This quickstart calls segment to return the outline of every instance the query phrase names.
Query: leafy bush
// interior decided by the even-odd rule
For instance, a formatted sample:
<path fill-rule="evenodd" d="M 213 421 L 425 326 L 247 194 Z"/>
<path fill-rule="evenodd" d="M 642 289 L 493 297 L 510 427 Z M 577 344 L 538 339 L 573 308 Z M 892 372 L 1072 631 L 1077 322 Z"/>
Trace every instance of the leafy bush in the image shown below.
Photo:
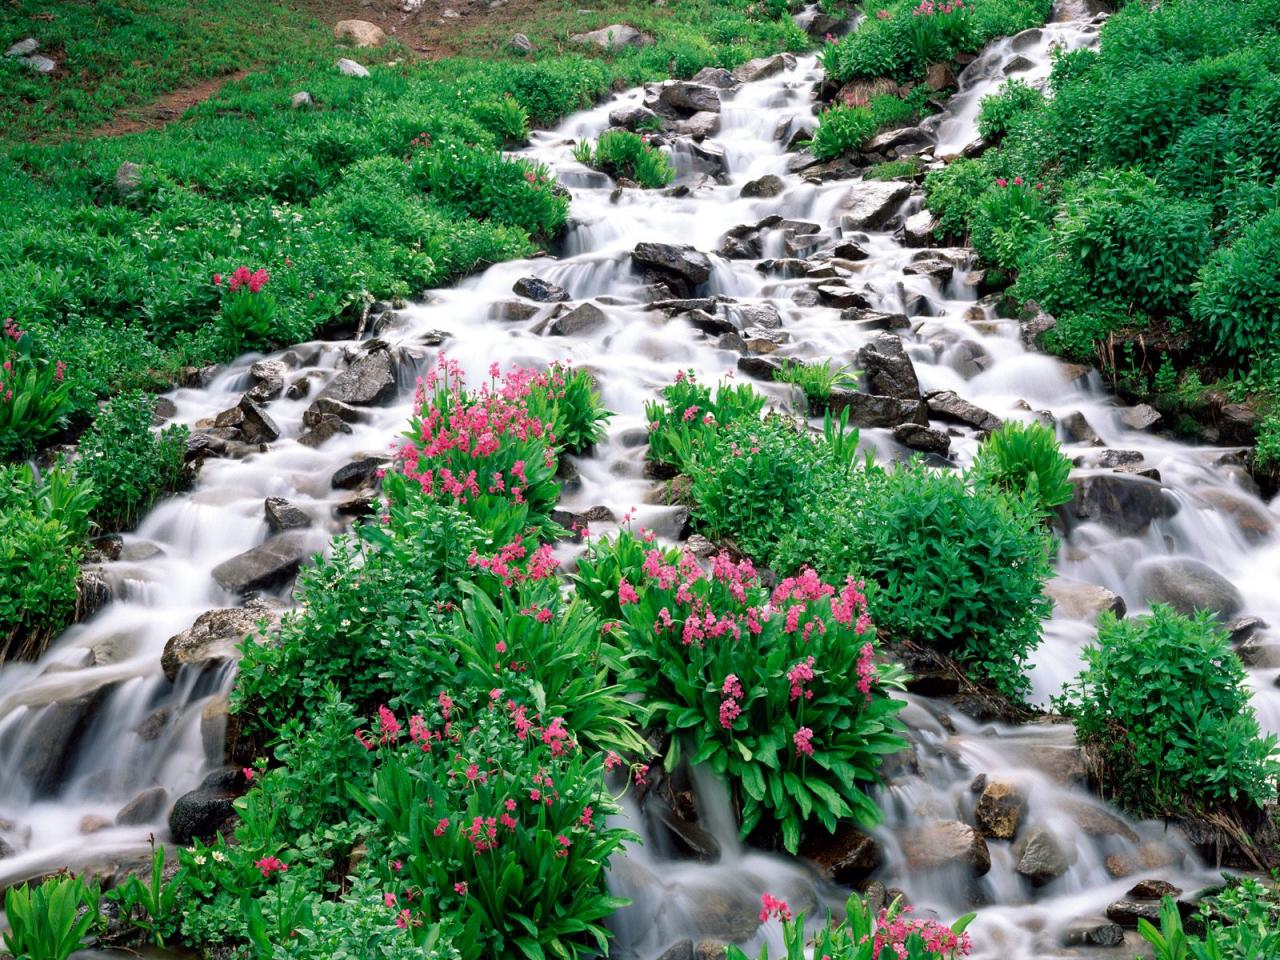
<path fill-rule="evenodd" d="M 820 159 L 831 159 L 859 149 L 865 141 L 884 128 L 904 125 L 916 119 L 924 108 L 924 101 L 928 92 L 927 88 L 920 87 L 903 99 L 890 94 L 872 96 L 866 106 L 836 105 L 821 114 L 810 144 L 811 151 Z"/>
<path fill-rule="evenodd" d="M 586 454 L 606 436 L 606 424 L 613 415 L 602 407 L 594 378 L 588 370 L 556 361 L 545 373 L 534 375 L 529 393 L 525 400 L 530 415 L 542 422 L 552 424 L 555 441 L 559 448 L 571 454 Z"/>
<path fill-rule="evenodd" d="M 15 455 L 30 452 L 36 444 L 56 431 L 63 423 L 71 408 L 69 397 L 72 385 L 65 377 L 65 364 L 61 361 L 54 363 L 38 354 L 31 334 L 19 328 L 12 318 L 7 318 L 0 342 L 0 461 Z"/>
<path fill-rule="evenodd" d="M 981 102 L 977 124 L 980 136 L 990 141 L 998 140 L 1010 129 L 1014 122 L 1024 114 L 1037 110 L 1045 104 L 1045 98 L 1041 92 L 1021 79 L 1014 78 L 1005 82 L 998 93 L 984 98 Z"/>
<path fill-rule="evenodd" d="M 623 532 L 615 541 L 596 542 L 579 565 L 578 579 L 586 596 L 606 600 L 605 610 L 617 609 L 636 657 L 633 682 L 648 704 L 651 722 L 671 738 L 665 763 L 673 769 L 686 751 L 691 764 L 705 764 L 734 783 L 741 803 L 743 837 L 763 823 L 780 827 L 784 846 L 794 854 L 807 821 L 814 818 L 832 833 L 839 819 L 853 817 L 867 825 L 879 820 L 879 808 L 862 790 L 877 783 L 880 757 L 904 746 L 895 714 L 905 704 L 885 692 L 902 687 L 899 668 L 877 663 L 873 629 L 859 585 L 849 577 L 840 589 L 821 581 L 811 569 L 782 581 L 770 596 L 749 562 L 735 563 L 721 552 L 708 577 L 692 554 L 640 548 L 632 534 Z"/>
<path fill-rule="evenodd" d="M 16 958 L 32 957 L 41 960 L 63 960 L 82 947 L 87 934 L 103 921 L 98 908 L 101 893 L 96 885 L 86 885 L 80 878 L 72 876 L 53 876 L 36 885 L 14 885 L 5 894 L 5 912 L 10 930 L 3 935 L 5 946 Z"/>
<path fill-rule="evenodd" d="M 1027 496 L 1045 515 L 1073 498 L 1074 489 L 1068 478 L 1072 467 L 1071 460 L 1063 455 L 1053 431 L 1037 421 L 1024 424 L 1009 422 L 988 436 L 981 445 L 973 465 L 973 473 L 978 483 L 992 486 L 1018 496 Z"/>
<path fill-rule="evenodd" d="M 662 402 L 646 401 L 645 415 L 650 431 L 648 458 L 655 463 L 679 469 L 701 438 L 713 432 L 721 425 L 742 420 L 757 420 L 767 401 L 748 385 L 718 384 L 714 390 L 699 383 L 693 371 L 680 371 L 674 382 L 661 390 Z"/>
<path fill-rule="evenodd" d="M 1104 789 L 1135 814 L 1154 815 L 1237 806 L 1260 805 L 1275 798 L 1280 766 L 1276 758 L 1276 736 L 1262 737 L 1251 706 L 1245 672 L 1225 633 L 1205 611 L 1190 619 L 1158 604 L 1150 615 L 1122 620 L 1105 613 L 1100 621 L 1096 641 L 1084 650 L 1085 668 L 1057 705 L 1075 720 L 1077 735 L 1095 757 Z"/>
<path fill-rule="evenodd" d="M 799 361 L 787 360 L 774 378 L 781 382 L 791 383 L 799 386 L 810 404 L 820 407 L 824 406 L 834 390 L 856 390 L 856 380 L 848 365 L 833 366 L 832 360 L 828 358 L 820 363 L 807 364 Z"/>
<path fill-rule="evenodd" d="M 1203 935 L 1187 933 L 1177 901 L 1168 896 L 1162 898 L 1159 914 L 1160 928 L 1145 919 L 1139 919 L 1138 934 L 1153 947 L 1155 960 L 1219 960 L 1223 958 L 1240 958 L 1244 960 L 1274 956 L 1280 949 L 1280 932 L 1275 925 L 1280 916 L 1273 893 L 1268 894 L 1259 882 L 1250 878 L 1241 880 L 1240 889 L 1246 890 L 1236 922 L 1227 924 L 1215 919 L 1206 904 L 1202 904 L 1200 919 L 1207 922 Z"/>
<path fill-rule="evenodd" d="M 217 323 L 220 335 L 232 350 L 243 347 L 265 349 L 288 340 L 275 327 L 278 311 L 278 305 L 273 295 L 263 290 L 270 279 L 265 268 L 250 272 L 249 267 L 241 266 L 236 269 L 227 282 Z M 219 273 L 213 276 L 214 286 L 221 286 L 223 279 Z"/>
<path fill-rule="evenodd" d="M 140 391 L 127 391 L 105 404 L 94 423 L 81 439 L 74 467 L 77 476 L 86 480 L 98 491 L 109 491 L 111 495 L 99 499 L 92 515 L 94 522 L 105 529 L 116 530 L 134 525 L 146 509 L 162 494 L 180 489 L 186 482 L 184 463 L 188 429 L 177 424 L 157 433 L 152 430 L 154 402 Z"/>
<path fill-rule="evenodd" d="M 411 162 L 415 183 L 436 202 L 461 215 L 479 220 L 490 220 L 520 228 L 536 239 L 546 240 L 556 235 L 567 220 L 568 200 L 555 186 L 547 168 L 522 159 L 508 159 L 494 149 L 458 143 L 438 142 L 434 147 L 416 154 Z"/>
<path fill-rule="evenodd" d="M 505 147 L 519 146 L 527 142 L 530 130 L 528 112 L 515 97 L 508 95 L 498 100 L 488 101 L 477 104 L 473 109 L 476 119 L 498 138 L 500 144 Z"/>
<path fill-rule="evenodd" d="M 1191 314 L 1199 322 L 1204 324 L 1223 349 L 1242 359 L 1253 358 L 1273 347 L 1276 334 L 1280 329 L 1280 210 L 1273 210 L 1246 229 L 1232 244 L 1218 249 L 1205 265 L 1195 294 L 1190 303 Z"/>
<path fill-rule="evenodd" d="M 600 135 L 593 149 L 589 141 L 582 140 L 574 147 L 574 157 L 578 162 L 602 171 L 615 178 L 626 178 L 645 188 L 664 187 L 674 179 L 675 170 L 666 154 L 650 145 L 646 138 L 632 132 L 620 130 L 609 130 Z"/>
<path fill-rule="evenodd" d="M 1048 232 L 1048 224 L 1052 211 L 1042 197 L 1043 183 L 1028 184 L 1018 175 L 1011 181 L 1002 177 L 995 180 L 993 186 L 985 191 L 978 200 L 972 225 L 971 243 L 986 262 L 1012 269 L 1018 267 L 1021 261 L 1042 255 L 1042 243 Z"/>
<path fill-rule="evenodd" d="M 907 178 L 914 178 L 920 170 L 920 166 L 914 159 L 907 158 L 899 160 L 881 163 L 867 170 L 863 175 L 864 179 L 869 180 L 884 181 Z"/>

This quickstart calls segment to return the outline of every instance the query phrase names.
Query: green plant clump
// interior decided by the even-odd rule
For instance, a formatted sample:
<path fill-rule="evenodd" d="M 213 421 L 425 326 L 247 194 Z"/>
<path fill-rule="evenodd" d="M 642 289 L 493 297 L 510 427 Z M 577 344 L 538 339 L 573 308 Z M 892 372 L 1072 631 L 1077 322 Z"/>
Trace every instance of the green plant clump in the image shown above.
<path fill-rule="evenodd" d="M 1053 431 L 1036 420 L 1026 424 L 1007 423 L 984 440 L 974 461 L 973 472 L 979 483 L 988 484 L 1015 495 L 1025 495 L 1046 515 L 1072 499 L 1075 489 L 1068 479 L 1073 464 L 1062 452 Z"/>
<path fill-rule="evenodd" d="M 777 381 L 794 384 L 800 387 L 810 405 L 818 409 L 824 408 L 834 391 L 856 389 L 856 377 L 847 365 L 833 365 L 833 361 L 829 358 L 819 363 L 807 363 L 791 360 L 786 361 L 775 377 Z"/>
<path fill-rule="evenodd" d="M 642 136 L 628 131 L 610 130 L 600 135 L 593 148 L 589 141 L 583 140 L 574 148 L 574 156 L 580 163 L 602 171 L 615 178 L 626 178 L 644 188 L 656 188 L 666 186 L 674 179 L 675 170 L 666 154 L 655 148 Z"/>
<path fill-rule="evenodd" d="M 889 93 L 872 96 L 866 105 L 836 105 L 822 112 L 809 147 L 818 159 L 831 159 L 858 150 L 864 142 L 883 129 L 907 124 L 918 118 L 925 109 L 925 102 L 930 92 L 923 85 L 902 98 Z"/>

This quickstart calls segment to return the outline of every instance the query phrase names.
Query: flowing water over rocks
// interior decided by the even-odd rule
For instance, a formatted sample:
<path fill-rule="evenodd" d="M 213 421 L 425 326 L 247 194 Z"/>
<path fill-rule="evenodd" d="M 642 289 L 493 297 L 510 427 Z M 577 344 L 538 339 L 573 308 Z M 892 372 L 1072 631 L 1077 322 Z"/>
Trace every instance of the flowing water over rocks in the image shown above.
<path fill-rule="evenodd" d="M 159 505 L 102 568 L 113 602 L 63 636 L 38 663 L 6 663 L 0 681 L 0 886 L 69 863 L 108 871 L 144 856 L 149 832 L 166 839 L 221 801 L 222 739 L 232 673 L 227 650 L 253 620 L 278 616 L 300 563 L 369 506 L 377 471 L 411 411 L 414 377 L 443 349 L 480 383 L 491 362 L 541 364 L 568 356 L 597 374 L 606 407 L 619 412 L 598 451 L 574 461 L 561 506 L 603 532 L 634 505 L 637 522 L 674 539 L 688 523 L 685 508 L 662 505 L 644 468 L 645 403 L 681 369 L 751 379 L 779 408 L 804 413 L 803 397 L 771 378 L 780 357 L 837 359 L 865 369 L 870 391 L 838 396 L 881 459 L 922 451 L 942 470 L 969 462 L 983 433 L 1007 418 L 1052 421 L 1077 464 L 1077 499 L 1065 509 L 1054 610 L 1031 674 L 1035 701 L 1044 705 L 1074 675 L 1100 609 L 1142 611 L 1153 600 L 1214 606 L 1238 630 L 1264 728 L 1280 731 L 1280 647 L 1265 624 L 1280 622 L 1274 513 L 1258 496 L 1235 449 L 1186 446 L 1153 432 L 1147 411 L 1120 408 L 1093 375 L 1027 349 L 1036 327 L 996 315 L 994 300 L 980 299 L 969 250 L 931 248 L 912 186 L 838 179 L 785 151 L 784 140 L 813 123 L 813 90 L 822 80 L 814 58 L 778 60 L 694 89 L 631 91 L 536 136 L 524 155 L 549 164 L 574 199 L 561 257 L 502 264 L 408 308 L 371 311 L 375 341 L 310 343 L 266 358 L 250 355 L 171 394 L 174 421 L 193 425 L 192 455 L 205 457 L 194 491 Z M 1140 878 L 1157 877 L 1191 893 L 1215 877 L 1175 827 L 1128 821 L 1089 796 L 1069 725 L 971 720 L 947 701 L 909 694 L 912 749 L 892 764 L 879 799 L 886 821 L 869 836 L 849 829 L 797 860 L 742 847 L 723 787 L 701 771 L 665 791 L 699 811 L 695 825 L 656 799 L 626 816 L 645 842 L 610 871 L 615 891 L 636 901 L 615 918 L 620 957 L 718 957 L 721 942 L 777 937 L 775 924 L 756 929 L 761 892 L 784 896 L 796 910 L 840 903 L 849 885 L 869 882 L 873 898 L 895 889 L 946 919 L 976 907 L 975 956 L 1009 960 L 1082 955 L 1114 945 L 1148 903 L 1140 898 L 1103 916 Z M 1012 74 L 1043 81 L 1053 49 L 1094 43 L 1097 25 L 1067 10 L 1063 21 L 998 42 L 962 73 L 952 106 L 902 143 L 931 161 L 972 144 L 978 100 Z M 676 187 L 660 192 L 626 189 L 572 161 L 571 144 L 648 105 L 698 118 L 703 140 L 675 139 Z"/>

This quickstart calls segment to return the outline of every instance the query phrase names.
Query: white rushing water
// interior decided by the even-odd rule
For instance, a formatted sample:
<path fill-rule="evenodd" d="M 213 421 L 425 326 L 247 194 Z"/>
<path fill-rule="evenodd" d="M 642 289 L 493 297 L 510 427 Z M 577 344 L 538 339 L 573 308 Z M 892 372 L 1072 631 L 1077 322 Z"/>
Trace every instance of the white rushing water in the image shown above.
<path fill-rule="evenodd" d="M 67 631 L 37 664 L 8 663 L 0 673 L 0 838 L 14 851 L 0 860 L 0 885 L 68 863 L 120 862 L 145 851 L 148 833 L 164 838 L 168 805 L 221 762 L 221 728 L 210 705 L 230 687 L 231 669 L 163 678 L 159 663 L 165 642 L 206 610 L 238 604 L 211 579 L 212 567 L 268 539 L 263 499 L 283 496 L 315 518 L 308 543 L 319 550 L 342 525 L 334 509 L 348 494 L 330 488 L 331 474 L 359 453 L 384 453 L 411 414 L 413 364 L 406 364 L 400 396 L 316 449 L 297 443 L 307 399 L 277 399 L 267 407 L 283 434 L 269 449 L 242 460 L 208 459 L 192 491 L 157 505 L 107 569 L 115 600 L 88 622 Z M 618 515 L 636 506 L 638 523 L 675 536 L 676 510 L 649 504 L 653 484 L 644 474 L 644 404 L 681 369 L 695 369 L 707 383 L 735 372 L 738 356 L 682 319 L 645 308 L 651 295 L 630 263 L 630 250 L 641 241 L 682 243 L 713 252 L 729 229 L 775 214 L 818 224 L 817 250 L 841 240 L 840 216 L 852 182 L 810 183 L 793 173 L 775 133 L 788 118 L 812 119 L 816 60 L 802 57 L 792 70 L 724 93 L 721 130 L 707 141 L 724 150 L 728 182 L 717 184 L 692 173 L 688 149 L 674 152 L 687 194 L 623 189 L 572 160 L 572 142 L 607 128 L 609 111 L 644 99 L 636 89 L 535 136 L 523 155 L 548 164 L 574 197 L 563 257 L 500 264 L 403 311 L 379 335 L 426 363 L 435 353 L 428 330 L 447 335 L 443 349 L 480 384 L 491 362 L 537 364 L 568 358 L 596 372 L 605 406 L 618 413 L 595 454 L 575 461 L 579 478 L 565 487 L 563 506 L 576 512 L 601 503 Z M 933 702 L 912 697 L 908 712 L 915 748 L 880 795 L 886 823 L 875 832 L 887 855 L 877 877 L 948 920 L 978 904 L 974 956 L 1012 960 L 1081 955 L 1061 946 L 1064 931 L 1077 917 L 1096 916 L 1140 876 L 1113 879 L 1106 857 L 1128 858 L 1191 890 L 1214 877 L 1162 824 L 1134 824 L 1115 816 L 1060 770 L 1073 753 L 1069 726 L 978 724 Z M 870 257 L 833 265 L 856 289 L 865 286 L 877 309 L 912 315 L 912 328 L 902 334 L 924 390 L 946 388 L 1008 420 L 1080 412 L 1108 448 L 1137 451 L 1159 474 L 1178 511 L 1128 538 L 1092 522 L 1073 527 L 1060 549 L 1059 572 L 1119 593 L 1132 613 L 1144 609 L 1139 561 L 1175 555 L 1202 560 L 1236 584 L 1244 612 L 1280 624 L 1280 597 L 1273 588 L 1280 547 L 1272 533 L 1273 515 L 1223 449 L 1189 446 L 1125 427 L 1113 397 L 1060 362 L 1023 350 L 1016 323 L 996 318 L 969 281 L 967 251 L 942 251 L 958 268 L 945 285 L 903 271 L 918 256 L 885 230 L 860 239 Z M 842 900 L 798 861 L 742 849 L 734 838 L 728 802 L 716 783 L 696 784 L 705 826 L 718 842 L 719 863 L 675 862 L 661 830 L 633 809 L 629 821 L 648 841 L 613 869 L 615 886 L 637 901 L 616 920 L 622 951 L 654 958 L 673 942 L 705 929 L 710 902 L 758 902 L 761 891 L 786 894 L 797 903 Z M 1067 873 L 1037 890 L 1017 874 L 1010 842 L 991 841 L 992 870 L 982 879 L 910 870 L 903 852 L 911 830 L 932 819 L 972 820 L 975 776 L 1016 783 L 1028 799 L 1022 830 L 1049 829 L 1073 848 Z M 757 261 L 713 258 L 714 271 L 699 294 L 777 307 L 787 339 L 777 356 L 850 362 L 870 335 L 827 307 L 800 305 L 814 279 L 783 279 L 757 269 Z M 951 110 L 929 122 L 941 157 L 974 140 L 977 103 L 1011 74 L 1042 82 L 1054 49 L 1094 43 L 1097 25 L 1068 20 L 997 43 L 963 74 Z M 534 274 L 560 285 L 578 302 L 597 298 L 607 323 L 580 338 L 546 335 L 548 307 L 526 321 L 501 319 L 515 281 Z M 1092 627 L 1055 613 L 1031 672 L 1035 699 L 1044 703 L 1075 674 Z M 238 403 L 254 355 L 225 368 L 208 387 L 175 390 L 176 421 L 192 425 Z M 277 354 L 321 383 L 338 373 L 355 344 L 326 342 Z M 1280 730 L 1279 659 L 1251 671 L 1259 713 L 1267 729 Z M 132 825 L 116 826 L 117 813 L 141 792 L 160 786 L 169 794 L 162 809 Z M 741 185 L 766 174 L 781 176 L 785 190 L 771 199 L 741 198 Z M 864 430 L 864 443 L 884 457 L 907 455 L 886 431 Z M 969 433 L 953 438 L 952 457 L 960 465 L 971 459 L 978 441 Z M 789 387 L 757 383 L 782 409 L 792 407 Z M 782 255 L 784 234 L 766 231 L 765 254 Z M 1100 447 L 1069 443 L 1070 454 L 1092 458 Z M 911 199 L 891 227 L 919 206 Z"/>

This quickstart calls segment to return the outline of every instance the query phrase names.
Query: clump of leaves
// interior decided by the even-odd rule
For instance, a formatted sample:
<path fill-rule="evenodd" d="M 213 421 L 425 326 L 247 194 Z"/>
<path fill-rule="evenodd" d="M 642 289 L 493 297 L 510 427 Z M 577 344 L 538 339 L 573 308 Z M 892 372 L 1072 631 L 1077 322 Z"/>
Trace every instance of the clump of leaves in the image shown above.
<path fill-rule="evenodd" d="M 799 386 L 810 404 L 816 407 L 824 407 L 834 391 L 856 389 L 856 372 L 848 364 L 836 365 L 829 357 L 819 363 L 807 364 L 801 361 L 786 360 L 775 376 L 775 380 Z"/>
<path fill-rule="evenodd" d="M 578 162 L 602 171 L 615 178 L 627 178 L 646 188 L 664 187 L 674 179 L 675 171 L 668 157 L 649 143 L 644 137 L 628 131 L 608 130 L 598 138 L 593 149 L 589 141 L 583 140 L 574 148 L 574 157 Z"/>
<path fill-rule="evenodd" d="M 980 447 L 972 469 L 977 482 L 995 487 L 1017 496 L 1025 496 L 1046 514 L 1073 498 L 1074 488 L 1069 479 L 1072 462 L 1062 453 L 1054 432 L 1037 421 L 1026 423 L 1007 423 L 989 435 Z"/>

